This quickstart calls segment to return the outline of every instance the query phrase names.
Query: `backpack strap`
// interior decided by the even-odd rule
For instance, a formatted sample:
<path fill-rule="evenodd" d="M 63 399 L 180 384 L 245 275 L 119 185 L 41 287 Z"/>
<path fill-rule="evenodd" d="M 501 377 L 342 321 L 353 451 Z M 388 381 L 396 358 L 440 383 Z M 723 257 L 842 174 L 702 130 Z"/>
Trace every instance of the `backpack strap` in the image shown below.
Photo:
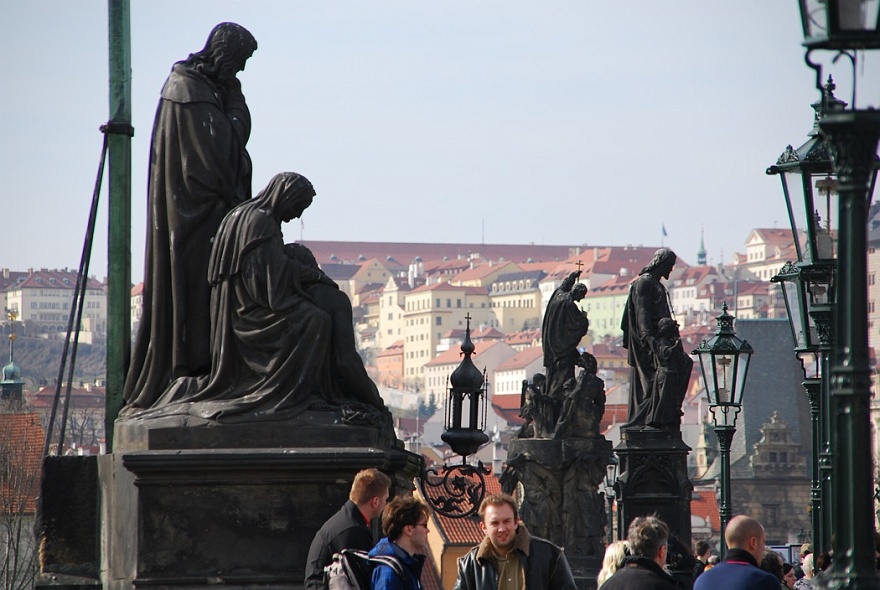
<path fill-rule="evenodd" d="M 385 565 L 391 568 L 394 573 L 403 579 L 405 579 L 402 565 L 398 558 L 392 556 L 378 555 L 369 557 L 369 561 L 375 566 L 381 565 Z"/>

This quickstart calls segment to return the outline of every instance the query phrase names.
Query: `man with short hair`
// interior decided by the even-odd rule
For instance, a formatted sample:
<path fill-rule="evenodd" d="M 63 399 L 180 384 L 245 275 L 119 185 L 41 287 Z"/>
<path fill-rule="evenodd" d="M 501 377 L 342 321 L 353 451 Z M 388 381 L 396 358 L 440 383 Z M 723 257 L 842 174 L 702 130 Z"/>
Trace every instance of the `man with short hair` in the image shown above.
<path fill-rule="evenodd" d="M 575 590 L 576 586 L 567 561 L 561 549 L 546 540 L 531 536 L 524 524 L 518 521 L 517 508 L 514 498 L 506 494 L 494 494 L 485 498 L 479 508 L 480 526 L 485 534 L 483 541 L 458 561 L 458 574 L 454 590 Z"/>
<path fill-rule="evenodd" d="M 379 517 L 385 507 L 392 481 L 388 476 L 373 468 L 360 471 L 354 478 L 348 500 L 317 532 L 310 546 L 305 571 L 304 586 L 306 590 L 322 590 L 324 586 L 324 568 L 332 563 L 334 553 L 338 553 L 343 549 L 356 549 L 368 552 L 374 545 L 374 540 L 370 526 L 372 520 Z"/>
<path fill-rule="evenodd" d="M 740 515 L 735 517 L 728 523 L 725 535 L 728 550 L 723 562 L 701 575 L 694 585 L 694 590 L 779 590 L 781 581 L 775 576 L 758 568 L 765 549 L 765 534 L 763 526 L 756 520 L 748 516 Z"/>
<path fill-rule="evenodd" d="M 627 534 L 627 541 L 631 556 L 626 559 L 623 566 L 601 586 L 604 590 L 679 590 L 679 582 L 664 570 L 668 551 L 669 529 L 665 523 L 655 516 L 636 517 L 630 524 Z"/>
<path fill-rule="evenodd" d="M 693 576 L 695 581 L 700 574 L 702 574 L 706 566 L 711 555 L 711 547 L 707 541 L 703 540 L 700 540 L 695 543 L 694 548 L 696 559 Z"/>
<path fill-rule="evenodd" d="M 396 559 L 400 564 L 403 571 L 403 576 L 397 574 L 389 565 L 379 564 L 373 569 L 371 590 L 422 590 L 420 579 L 427 549 L 428 519 L 429 515 L 428 506 L 412 496 L 395 498 L 388 503 L 381 517 L 384 536 L 370 552 L 370 556 L 388 556 Z"/>

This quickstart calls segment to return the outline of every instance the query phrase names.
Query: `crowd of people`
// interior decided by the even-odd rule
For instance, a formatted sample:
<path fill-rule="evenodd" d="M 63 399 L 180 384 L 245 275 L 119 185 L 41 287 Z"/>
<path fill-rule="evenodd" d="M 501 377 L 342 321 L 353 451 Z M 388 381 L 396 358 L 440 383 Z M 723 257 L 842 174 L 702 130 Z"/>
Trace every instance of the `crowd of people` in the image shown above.
<path fill-rule="evenodd" d="M 811 590 L 814 573 L 827 568 L 831 561 L 827 554 L 814 555 L 810 544 L 801 545 L 798 563 L 786 563 L 780 554 L 767 547 L 764 529 L 759 520 L 740 514 L 729 521 L 725 533 L 727 553 L 720 562 L 707 541 L 696 541 L 692 553 L 677 540 L 658 516 L 640 516 L 631 521 L 625 540 L 608 544 L 596 584 L 601 590 L 691 590 L 724 590 Z M 305 590 L 321 590 L 327 587 L 327 573 L 336 555 L 346 549 L 360 550 L 377 559 L 368 572 L 362 572 L 360 587 L 375 590 L 422 590 L 421 576 L 428 547 L 430 507 L 413 496 L 389 497 L 392 485 L 390 478 L 376 469 L 365 469 L 355 476 L 347 502 L 316 533 L 309 550 L 304 583 Z M 485 536 L 480 543 L 459 559 L 455 590 L 575 590 L 575 582 L 563 549 L 542 538 L 534 537 L 519 519 L 517 501 L 508 494 L 494 494 L 485 498 L 479 507 L 480 527 Z M 379 519 L 383 536 L 377 543 L 371 531 L 371 521 Z M 680 577 L 684 565 L 686 574 Z"/>
<path fill-rule="evenodd" d="M 748 589 L 783 590 L 811 590 L 814 572 L 814 557 L 810 543 L 801 545 L 800 563 L 787 563 L 779 553 L 767 547 L 763 526 L 756 520 L 742 515 L 733 518 L 728 525 L 725 535 L 728 551 L 723 561 L 719 561 L 708 542 L 702 540 L 695 542 L 693 550 L 694 564 L 692 577 L 694 590 L 744 590 Z M 628 529 L 627 540 L 613 543 L 607 547 L 601 570 L 597 579 L 597 587 L 606 590 L 619 590 L 639 587 L 658 590 L 687 590 L 687 585 L 675 578 L 669 570 L 666 545 L 670 542 L 671 535 L 665 524 L 654 516 L 635 518 Z M 815 558 L 822 565 L 819 569 L 825 569 L 830 562 L 828 555 L 824 554 Z"/>

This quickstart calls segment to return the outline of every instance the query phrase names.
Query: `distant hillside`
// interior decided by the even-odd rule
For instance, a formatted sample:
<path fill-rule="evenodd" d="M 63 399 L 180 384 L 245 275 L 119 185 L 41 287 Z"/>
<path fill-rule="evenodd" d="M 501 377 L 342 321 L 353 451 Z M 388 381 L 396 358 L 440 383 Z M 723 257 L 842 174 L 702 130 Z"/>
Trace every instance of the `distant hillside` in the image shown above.
<path fill-rule="evenodd" d="M 21 369 L 23 378 L 26 382 L 25 388 L 33 392 L 41 383 L 54 384 L 58 376 L 64 342 L 60 340 L 48 340 L 19 336 L 14 342 L 14 361 Z M 80 343 L 78 347 L 73 381 L 93 382 L 97 378 L 103 379 L 105 374 L 106 345 L 89 345 Z M 8 352 L 3 350 L 1 367 L 8 362 Z M 68 349 L 68 366 L 64 374 L 64 380 L 67 376 L 72 345 Z"/>

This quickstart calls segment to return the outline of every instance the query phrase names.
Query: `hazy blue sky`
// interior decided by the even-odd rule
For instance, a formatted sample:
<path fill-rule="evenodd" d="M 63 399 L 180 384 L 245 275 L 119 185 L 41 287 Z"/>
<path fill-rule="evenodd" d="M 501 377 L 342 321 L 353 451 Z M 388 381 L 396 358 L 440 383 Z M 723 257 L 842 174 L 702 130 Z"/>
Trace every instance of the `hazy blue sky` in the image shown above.
<path fill-rule="evenodd" d="M 202 47 L 212 26 L 224 20 L 238 22 L 252 31 L 260 46 L 240 76 L 254 122 L 249 148 L 254 164 L 254 193 L 277 171 L 292 170 L 311 178 L 319 194 L 304 218 L 303 238 L 316 240 L 469 242 L 659 246 L 662 223 L 669 235 L 664 242 L 693 264 L 702 226 L 711 262 L 728 261 L 754 227 L 788 226 L 778 180 L 763 174 L 788 144 L 801 145 L 813 122 L 809 104 L 818 98 L 812 71 L 805 67 L 795 0 L 564 1 L 392 0 L 237 1 L 131 0 L 134 141 L 132 261 L 135 282 L 142 274 L 149 137 L 158 94 L 172 64 Z M 0 267 L 77 267 L 102 139 L 97 127 L 108 119 L 106 2 L 5 2 L 0 132 L 0 195 L 4 210 L 0 241 Z M 106 215 L 102 214 L 92 265 L 94 275 L 106 270 Z M 860 97 L 879 97 L 877 61 L 865 68 L 875 86 L 860 81 Z M 285 226 L 288 241 L 301 237 L 299 223 Z M 843 72 L 838 95 L 848 101 L 848 77 Z"/>

